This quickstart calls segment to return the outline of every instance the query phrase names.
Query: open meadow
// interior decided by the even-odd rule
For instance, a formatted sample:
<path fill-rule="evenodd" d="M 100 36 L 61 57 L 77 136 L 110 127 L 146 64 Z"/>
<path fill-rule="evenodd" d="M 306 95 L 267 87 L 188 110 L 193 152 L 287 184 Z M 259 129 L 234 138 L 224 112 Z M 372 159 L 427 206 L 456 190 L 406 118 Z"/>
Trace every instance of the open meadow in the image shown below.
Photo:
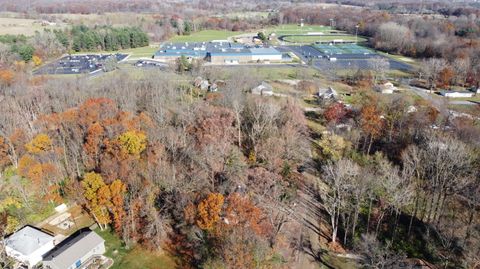
<path fill-rule="evenodd" d="M 42 25 L 42 21 L 38 20 L 27 19 L 13 18 L 0 18 L 0 35 L 4 35 L 8 34 L 13 35 L 20 35 L 22 34 L 26 36 L 33 36 L 37 31 L 40 32 L 45 29 L 54 30 L 59 30 L 65 28 L 67 24 Z"/>

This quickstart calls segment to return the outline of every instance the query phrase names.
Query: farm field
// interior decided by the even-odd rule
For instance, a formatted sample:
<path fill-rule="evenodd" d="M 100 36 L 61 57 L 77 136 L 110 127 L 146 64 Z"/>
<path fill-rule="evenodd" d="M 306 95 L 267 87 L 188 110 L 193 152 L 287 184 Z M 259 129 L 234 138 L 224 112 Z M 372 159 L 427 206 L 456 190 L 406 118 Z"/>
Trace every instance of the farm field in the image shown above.
<path fill-rule="evenodd" d="M 33 36 L 36 31 L 43 31 L 44 29 L 55 30 L 59 30 L 65 28 L 66 24 L 42 26 L 41 22 L 37 20 L 28 19 L 12 18 L 0 18 L 0 35 L 4 35 L 8 34 L 15 35 L 20 35 L 22 34 L 28 36 Z"/>
<path fill-rule="evenodd" d="M 297 43 L 309 43 L 307 44 L 318 42 L 330 42 L 334 40 L 355 41 L 356 41 L 356 40 L 355 36 L 351 35 L 327 35 L 323 36 L 315 35 L 309 35 L 302 36 L 298 35 L 300 36 L 287 36 L 282 40 L 286 42 Z M 367 39 L 359 36 L 357 41 L 360 42 L 364 42 L 368 40 Z"/>
<path fill-rule="evenodd" d="M 214 40 L 223 40 L 228 39 L 228 38 L 233 36 L 242 34 L 242 32 L 225 31 L 219 30 L 204 30 L 202 31 L 196 32 L 189 35 L 179 36 L 175 36 L 168 40 L 170 42 L 204 42 Z"/>

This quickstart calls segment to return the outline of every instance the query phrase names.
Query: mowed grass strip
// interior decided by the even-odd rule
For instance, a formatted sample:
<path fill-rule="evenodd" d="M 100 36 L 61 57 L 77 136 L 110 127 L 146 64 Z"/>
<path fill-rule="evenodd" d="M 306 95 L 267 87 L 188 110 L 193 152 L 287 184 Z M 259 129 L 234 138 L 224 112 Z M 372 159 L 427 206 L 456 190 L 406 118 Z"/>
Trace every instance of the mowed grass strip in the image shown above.
<path fill-rule="evenodd" d="M 274 32 L 277 36 L 286 35 L 304 34 L 317 32 L 320 33 L 320 32 L 326 34 L 330 33 L 336 30 L 332 30 L 331 27 L 327 26 L 319 25 L 305 25 L 302 27 L 296 24 L 287 24 L 269 28 L 267 28 L 266 31 L 269 34 Z M 338 32 L 342 32 L 340 31 L 335 31 Z"/>
<path fill-rule="evenodd" d="M 323 36 L 317 35 L 307 35 L 303 36 L 288 36 L 284 38 L 284 41 L 294 43 L 305 43 L 326 42 L 331 42 L 335 40 L 354 41 L 356 40 L 355 36 L 351 35 L 327 35 Z M 359 42 L 363 42 L 367 41 L 366 38 L 362 37 L 359 36 L 357 41 Z"/>
<path fill-rule="evenodd" d="M 197 32 L 187 35 L 175 36 L 168 40 L 168 42 L 205 42 L 215 40 L 225 40 L 236 35 L 239 35 L 243 33 L 241 32 L 228 31 L 216 30 L 205 30 Z"/>

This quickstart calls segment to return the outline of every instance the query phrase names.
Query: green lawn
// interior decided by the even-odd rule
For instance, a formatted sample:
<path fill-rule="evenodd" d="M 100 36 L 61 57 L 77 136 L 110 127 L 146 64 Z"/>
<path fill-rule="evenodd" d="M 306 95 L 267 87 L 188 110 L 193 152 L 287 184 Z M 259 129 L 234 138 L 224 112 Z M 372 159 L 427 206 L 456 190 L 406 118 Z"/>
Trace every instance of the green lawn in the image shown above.
<path fill-rule="evenodd" d="M 304 27 L 300 27 L 299 25 L 295 24 L 283 24 L 285 25 L 281 25 L 274 27 L 265 29 L 268 34 L 273 33 L 274 33 L 278 36 L 285 35 L 306 34 L 310 32 L 321 32 L 326 34 L 331 32 L 332 31 L 331 27 L 327 26 L 319 25 L 304 25 Z M 339 32 L 341 31 L 337 31 L 335 32 Z"/>
<path fill-rule="evenodd" d="M 409 57 L 401 55 L 392 54 L 379 51 L 376 51 L 378 54 L 392 59 L 401 62 L 403 62 L 410 65 L 414 67 L 420 67 L 420 65 L 417 61 L 416 59 Z"/>
<path fill-rule="evenodd" d="M 311 79 L 315 76 L 317 76 L 317 70 L 311 68 L 295 67 L 290 67 L 284 66 L 286 67 L 251 67 L 255 69 L 255 73 L 261 78 L 266 80 L 287 79 Z"/>
<path fill-rule="evenodd" d="M 196 32 L 189 35 L 178 36 L 175 36 L 168 40 L 170 42 L 203 42 L 215 40 L 225 40 L 229 38 L 230 37 L 241 34 L 243 33 L 241 32 L 226 31 L 218 30 L 204 30 L 202 31 Z"/>
<path fill-rule="evenodd" d="M 125 53 L 130 54 L 130 58 L 151 58 L 156 51 L 158 50 L 158 46 L 154 46 L 150 47 L 151 46 L 145 46 L 147 47 L 142 47 L 129 49 L 117 51 L 120 53 Z"/>
<path fill-rule="evenodd" d="M 129 60 L 130 59 L 147 58 L 151 58 L 155 52 L 159 49 L 158 46 L 152 45 L 153 46 L 149 46 L 134 48 L 127 49 L 114 51 L 87 51 L 75 52 L 72 54 L 106 54 L 123 53 L 130 54 Z"/>
<path fill-rule="evenodd" d="M 297 43 L 306 43 L 325 42 L 330 42 L 334 40 L 354 41 L 357 39 L 354 35 L 326 35 L 324 36 L 288 36 L 284 38 L 284 41 L 288 42 Z M 359 42 L 363 42 L 367 41 L 367 39 L 363 37 L 359 36 L 357 41 Z"/>
<path fill-rule="evenodd" d="M 112 258 L 114 263 L 111 269 L 128 269 L 132 268 L 153 269 L 168 269 L 175 268 L 176 264 L 172 258 L 164 254 L 158 254 L 142 249 L 139 247 L 135 247 L 131 249 L 126 249 L 123 245 L 122 241 L 114 234 L 109 230 L 102 231 L 99 229 L 94 230 L 105 240 L 106 251 L 105 256 Z"/>

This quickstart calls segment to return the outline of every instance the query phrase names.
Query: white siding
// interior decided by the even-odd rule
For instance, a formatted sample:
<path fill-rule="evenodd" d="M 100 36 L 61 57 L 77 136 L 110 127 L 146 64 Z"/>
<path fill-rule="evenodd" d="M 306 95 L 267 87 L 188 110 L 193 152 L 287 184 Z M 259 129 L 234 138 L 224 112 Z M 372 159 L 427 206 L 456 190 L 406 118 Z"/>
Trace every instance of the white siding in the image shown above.
<path fill-rule="evenodd" d="M 282 55 L 280 54 L 276 55 L 252 55 L 252 60 L 255 61 L 259 61 L 257 60 L 264 61 L 281 61 L 282 59 Z"/>
<path fill-rule="evenodd" d="M 24 255 L 17 251 L 7 246 L 6 247 L 6 251 L 7 255 L 29 266 L 29 268 L 33 267 L 33 266 L 42 261 L 42 256 L 49 251 L 54 248 L 54 244 L 52 240 L 35 251 L 29 255 Z"/>

